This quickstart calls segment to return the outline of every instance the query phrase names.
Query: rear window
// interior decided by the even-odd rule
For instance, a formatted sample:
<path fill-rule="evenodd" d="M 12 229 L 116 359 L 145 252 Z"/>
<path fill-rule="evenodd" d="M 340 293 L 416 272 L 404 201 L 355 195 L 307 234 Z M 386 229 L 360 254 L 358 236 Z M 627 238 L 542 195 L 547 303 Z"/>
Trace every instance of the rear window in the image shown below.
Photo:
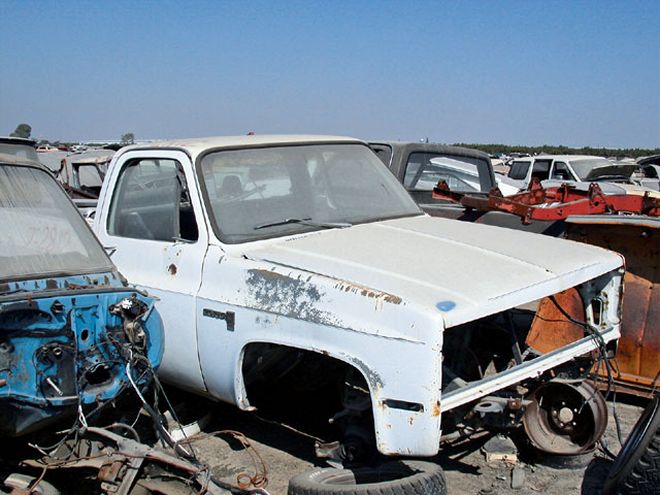
<path fill-rule="evenodd" d="M 108 271 L 114 268 L 112 263 L 75 207 L 53 178 L 44 171 L 36 168 L 0 165 L 0 224 L 4 230 L 0 236 L 0 280 L 8 281 L 52 275 L 70 275 Z"/>
<path fill-rule="evenodd" d="M 445 181 L 452 191 L 473 192 L 488 192 L 493 186 L 490 174 L 489 163 L 485 160 L 474 157 L 470 157 L 429 152 L 414 152 L 409 155 L 406 166 L 403 185 L 410 191 L 432 191 L 439 181 Z"/>

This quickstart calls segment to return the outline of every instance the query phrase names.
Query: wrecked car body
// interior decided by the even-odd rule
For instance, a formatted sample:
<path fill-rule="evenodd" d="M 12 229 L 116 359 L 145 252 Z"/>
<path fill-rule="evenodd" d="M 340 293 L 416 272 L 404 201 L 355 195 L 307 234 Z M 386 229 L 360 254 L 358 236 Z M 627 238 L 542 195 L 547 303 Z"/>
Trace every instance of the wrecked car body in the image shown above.
<path fill-rule="evenodd" d="M 529 404 L 544 404 L 549 383 L 570 380 L 566 396 L 584 396 L 581 386 L 594 360 L 606 361 L 619 335 L 622 258 L 610 251 L 556 239 L 425 215 L 364 142 L 348 138 L 307 136 L 248 136 L 165 142 L 124 148 L 114 157 L 101 193 L 94 228 L 102 244 L 113 251 L 113 260 L 130 280 L 159 298 L 156 305 L 164 321 L 166 344 L 160 374 L 167 382 L 253 411 L 253 383 L 294 375 L 311 387 L 335 378 L 342 391 L 341 405 L 332 419 L 341 425 L 343 440 L 358 450 L 369 442 L 385 455 L 433 456 L 439 451 L 441 436 L 453 427 L 519 426 Z M 565 410 L 556 436 L 569 438 L 570 452 L 589 448 L 599 435 L 598 403 L 585 419 Z M 556 330 L 567 333 L 562 347 L 546 352 L 538 348 L 532 329 L 542 335 Z M 535 308 L 556 304 L 569 316 L 546 322 Z M 551 409 L 540 407 L 532 421 L 551 422 Z"/>
<path fill-rule="evenodd" d="M 521 192 L 530 187 L 534 179 L 540 180 L 543 185 L 548 187 L 557 186 L 563 183 L 576 184 L 599 182 L 604 184 L 605 192 L 619 194 L 626 189 L 626 184 L 633 184 L 631 177 L 638 167 L 636 163 L 616 163 L 603 157 L 575 155 L 538 155 L 533 157 L 526 157 L 513 160 L 511 167 L 507 175 L 497 174 L 496 178 L 502 193 L 506 196 Z"/>
<path fill-rule="evenodd" d="M 39 163 L 0 154 L 0 224 L 4 227 L 0 242 L 0 437 L 15 437 L 29 434 L 93 406 L 97 407 L 116 398 L 125 388 L 144 386 L 153 375 L 144 371 L 158 368 L 163 352 L 162 322 L 153 308 L 153 300 L 137 290 L 129 288 L 65 193 L 48 171 Z"/>
<path fill-rule="evenodd" d="M 115 152 L 114 150 L 101 149 L 88 151 L 81 153 L 69 155 L 62 160 L 61 166 L 57 173 L 58 180 L 62 183 L 64 188 L 73 199 L 97 199 L 109 164 Z"/>

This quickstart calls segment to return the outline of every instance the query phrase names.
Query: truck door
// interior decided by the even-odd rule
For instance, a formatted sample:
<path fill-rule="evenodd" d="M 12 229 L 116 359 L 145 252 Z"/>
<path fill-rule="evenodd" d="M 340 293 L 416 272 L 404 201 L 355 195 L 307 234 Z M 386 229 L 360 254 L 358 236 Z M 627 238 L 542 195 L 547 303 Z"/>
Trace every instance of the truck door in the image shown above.
<path fill-rule="evenodd" d="M 180 151 L 137 151 L 124 153 L 113 168 L 103 195 L 95 229 L 100 240 L 121 272 L 129 281 L 157 297 L 156 307 L 163 320 L 165 335 L 165 351 L 159 373 L 168 381 L 201 391 L 205 390 L 200 370 L 197 350 L 195 301 L 201 281 L 202 262 L 208 243 L 201 205 L 195 184 L 192 165 L 187 155 Z"/>

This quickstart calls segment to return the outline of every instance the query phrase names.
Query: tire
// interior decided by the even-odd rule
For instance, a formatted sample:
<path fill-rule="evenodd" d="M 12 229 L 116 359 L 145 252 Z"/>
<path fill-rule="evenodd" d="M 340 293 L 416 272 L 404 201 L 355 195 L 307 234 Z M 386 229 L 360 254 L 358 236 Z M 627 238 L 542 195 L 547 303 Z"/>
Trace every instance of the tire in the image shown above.
<path fill-rule="evenodd" d="M 586 452 L 578 454 L 569 455 L 555 454 L 551 454 L 541 451 L 537 451 L 534 461 L 534 464 L 540 465 L 555 469 L 560 469 L 573 470 L 586 468 L 590 464 L 594 457 L 595 448 L 594 448 Z"/>
<path fill-rule="evenodd" d="M 288 495 L 442 495 L 446 495 L 447 491 L 444 473 L 439 465 L 427 462 L 407 460 L 401 461 L 388 462 L 375 467 L 363 467 L 352 469 L 339 469 L 327 468 L 314 470 L 294 477 L 289 482 Z"/>
<path fill-rule="evenodd" d="M 622 447 L 613 464 L 605 484 L 604 495 L 660 495 L 660 396 L 656 395 L 647 406 Z"/>

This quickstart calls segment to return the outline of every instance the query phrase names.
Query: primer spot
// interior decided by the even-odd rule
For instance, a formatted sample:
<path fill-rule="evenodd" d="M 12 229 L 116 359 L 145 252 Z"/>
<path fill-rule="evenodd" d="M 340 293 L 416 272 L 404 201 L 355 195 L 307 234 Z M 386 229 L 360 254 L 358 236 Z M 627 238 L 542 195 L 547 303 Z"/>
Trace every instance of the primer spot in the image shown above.
<path fill-rule="evenodd" d="M 452 301 L 441 301 L 436 304 L 436 308 L 440 310 L 441 311 L 446 312 L 450 311 L 456 307 L 456 303 Z"/>

